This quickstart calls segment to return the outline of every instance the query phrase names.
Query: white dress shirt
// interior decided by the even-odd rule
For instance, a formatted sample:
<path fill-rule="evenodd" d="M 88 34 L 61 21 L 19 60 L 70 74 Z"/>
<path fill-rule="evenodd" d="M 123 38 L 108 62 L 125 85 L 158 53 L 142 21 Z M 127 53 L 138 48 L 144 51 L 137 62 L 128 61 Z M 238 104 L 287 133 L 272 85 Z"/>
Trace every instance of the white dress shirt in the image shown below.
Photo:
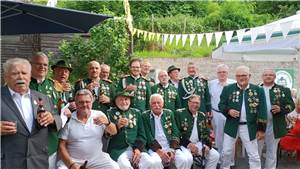
<path fill-rule="evenodd" d="M 272 87 L 273 86 L 267 87 L 268 86 L 263 86 L 264 91 L 266 100 L 267 108 L 267 119 L 268 121 L 272 121 L 271 106 L 270 95 L 269 91 Z"/>
<path fill-rule="evenodd" d="M 246 114 L 245 101 L 245 94 L 246 88 L 247 90 L 250 86 L 248 83 L 248 86 L 242 91 L 241 96 L 242 94 L 241 99 L 244 99 L 242 101 L 242 105 L 240 113 L 240 122 L 247 122 Z M 241 90 L 241 88 L 237 83 L 237 85 Z"/>
<path fill-rule="evenodd" d="M 158 116 L 156 115 L 152 112 L 151 112 L 153 115 L 155 123 L 155 138 L 159 143 L 162 147 L 163 150 L 168 150 L 169 148 L 169 143 L 164 133 L 163 126 L 162 128 L 161 121 L 161 117 L 163 113 L 163 112 Z"/>
<path fill-rule="evenodd" d="M 197 127 L 197 121 L 198 111 L 194 116 L 193 114 L 194 120 L 194 122 L 192 132 L 190 137 L 190 141 L 195 144 L 195 143 L 199 142 L 198 132 Z"/>
<path fill-rule="evenodd" d="M 15 103 L 16 103 L 17 107 L 20 112 L 22 117 L 26 124 L 29 131 L 31 132 L 33 121 L 33 111 L 31 99 L 30 94 L 30 90 L 28 90 L 28 92 L 23 95 L 21 95 L 18 93 L 9 88 L 10 93 Z"/>

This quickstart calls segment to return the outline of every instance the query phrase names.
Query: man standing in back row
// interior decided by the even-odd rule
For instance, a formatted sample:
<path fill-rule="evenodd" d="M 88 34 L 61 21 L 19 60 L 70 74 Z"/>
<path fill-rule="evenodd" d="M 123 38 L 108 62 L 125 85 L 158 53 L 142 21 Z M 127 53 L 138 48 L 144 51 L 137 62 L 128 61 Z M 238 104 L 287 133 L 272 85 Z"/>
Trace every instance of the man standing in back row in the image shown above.
<path fill-rule="evenodd" d="M 265 136 L 265 139 L 258 142 L 259 144 L 259 152 L 261 156 L 264 143 L 265 141 L 266 149 L 266 154 L 265 169 L 276 169 L 278 143 L 279 143 L 281 137 L 285 136 L 287 132 L 287 126 L 285 116 L 289 113 L 293 111 L 295 107 L 293 100 L 291 96 L 291 92 L 289 88 L 286 88 L 275 83 L 275 79 L 276 77 L 275 72 L 271 69 L 265 69 L 262 76 L 263 83 L 262 86 L 264 90 L 266 98 L 267 110 L 267 124 Z"/>

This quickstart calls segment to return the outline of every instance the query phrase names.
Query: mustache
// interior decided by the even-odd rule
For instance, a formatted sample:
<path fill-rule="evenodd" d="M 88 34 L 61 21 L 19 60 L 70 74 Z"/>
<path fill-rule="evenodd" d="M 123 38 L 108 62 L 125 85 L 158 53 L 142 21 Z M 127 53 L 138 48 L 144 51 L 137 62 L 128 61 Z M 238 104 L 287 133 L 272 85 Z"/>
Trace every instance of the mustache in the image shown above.
<path fill-rule="evenodd" d="M 16 84 L 25 84 L 25 80 L 16 80 Z"/>

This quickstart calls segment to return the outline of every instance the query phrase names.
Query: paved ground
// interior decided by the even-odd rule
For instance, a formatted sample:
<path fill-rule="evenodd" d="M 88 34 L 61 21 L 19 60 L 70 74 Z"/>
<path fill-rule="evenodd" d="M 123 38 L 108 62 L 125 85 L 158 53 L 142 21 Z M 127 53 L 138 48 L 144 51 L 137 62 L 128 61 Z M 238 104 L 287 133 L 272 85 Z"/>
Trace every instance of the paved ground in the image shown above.
<path fill-rule="evenodd" d="M 282 151 L 281 157 L 278 158 L 278 164 L 277 169 L 300 169 L 300 161 L 298 161 L 294 158 L 291 157 L 286 151 Z M 242 151 L 239 151 L 237 152 L 238 158 L 236 162 L 236 165 L 235 169 L 249 169 L 248 162 L 248 158 L 246 157 L 243 158 L 240 152 Z M 264 157 L 262 160 L 262 164 L 264 165 Z"/>

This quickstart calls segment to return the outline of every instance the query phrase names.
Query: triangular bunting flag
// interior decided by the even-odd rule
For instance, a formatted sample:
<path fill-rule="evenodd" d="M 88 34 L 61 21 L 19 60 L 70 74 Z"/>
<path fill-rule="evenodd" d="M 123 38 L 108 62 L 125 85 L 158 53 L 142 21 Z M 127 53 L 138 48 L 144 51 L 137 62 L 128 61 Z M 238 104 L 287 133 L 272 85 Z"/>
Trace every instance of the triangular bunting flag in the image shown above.
<path fill-rule="evenodd" d="M 197 34 L 198 47 L 199 46 L 201 45 L 204 34 Z"/>
<path fill-rule="evenodd" d="M 169 43 L 170 44 L 172 44 L 172 42 L 174 38 L 175 35 L 174 34 L 170 34 Z"/>
<path fill-rule="evenodd" d="M 245 29 L 241 29 L 236 31 L 237 33 L 237 35 L 239 43 L 240 45 L 242 42 L 245 31 Z"/>
<path fill-rule="evenodd" d="M 188 35 L 187 34 L 183 34 L 182 37 L 182 46 L 185 46 L 186 40 Z"/>
<path fill-rule="evenodd" d="M 132 36 L 134 36 L 137 31 L 138 30 L 134 28 L 133 31 Z"/>
<path fill-rule="evenodd" d="M 223 34 L 223 32 L 215 32 L 216 46 L 217 48 L 218 46 L 220 41 Z"/>
<path fill-rule="evenodd" d="M 273 30 L 276 25 L 272 24 L 273 25 L 268 25 L 264 26 L 265 34 L 266 38 L 266 42 L 268 42 L 270 39 L 272 35 L 273 31 Z"/>
<path fill-rule="evenodd" d="M 195 38 L 196 34 L 189 34 L 190 41 L 190 45 L 191 47 Z"/>
<path fill-rule="evenodd" d="M 256 28 L 251 28 L 250 32 L 251 30 L 251 42 L 253 45 L 257 37 L 259 31 L 259 27 L 254 27 Z"/>
<path fill-rule="evenodd" d="M 230 42 L 234 31 L 226 31 L 225 34 L 225 36 L 227 44 L 227 46 Z"/>
<path fill-rule="evenodd" d="M 209 46 L 212 39 L 213 33 L 205 33 L 206 38 L 207 46 Z"/>
<path fill-rule="evenodd" d="M 176 34 L 175 36 L 176 42 L 176 46 L 178 46 L 178 43 L 181 37 L 181 34 Z"/>
<path fill-rule="evenodd" d="M 169 34 L 163 34 L 163 45 L 165 45 L 168 39 Z"/>
<path fill-rule="evenodd" d="M 289 32 L 289 31 L 291 28 L 294 22 L 295 21 L 290 21 L 288 22 L 280 23 L 280 27 L 284 38 L 285 39 Z"/>
<path fill-rule="evenodd" d="M 157 42 L 160 38 L 161 34 L 160 33 L 156 33 L 156 40 Z"/>
<path fill-rule="evenodd" d="M 146 31 L 144 31 L 144 40 L 148 39 L 147 38 L 148 32 Z"/>
<path fill-rule="evenodd" d="M 137 37 L 139 37 L 141 32 L 141 30 L 137 29 Z"/>

